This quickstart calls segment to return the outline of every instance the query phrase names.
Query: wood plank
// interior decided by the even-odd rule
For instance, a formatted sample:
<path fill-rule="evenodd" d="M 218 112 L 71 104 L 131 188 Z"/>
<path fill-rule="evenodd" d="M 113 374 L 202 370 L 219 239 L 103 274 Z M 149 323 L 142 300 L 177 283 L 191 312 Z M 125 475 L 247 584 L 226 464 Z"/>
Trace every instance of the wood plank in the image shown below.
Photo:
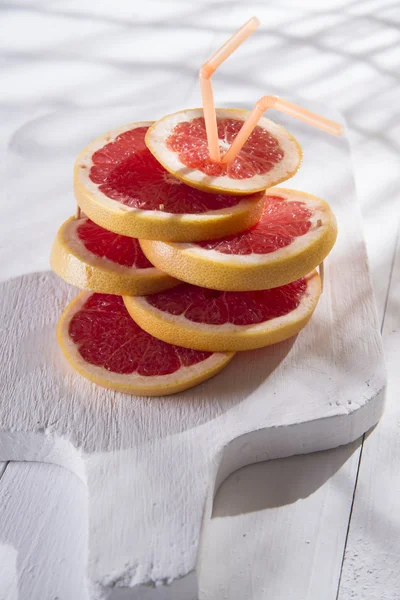
<path fill-rule="evenodd" d="M 8 462 L 0 462 L 0 481 L 5 471 L 8 464 Z"/>
<path fill-rule="evenodd" d="M 213 519 L 206 527 L 202 551 L 200 579 L 200 600 L 213 600 L 217 598 L 233 600 L 270 600 L 335 600 L 358 462 L 359 441 L 330 451 L 272 461 L 247 467 L 231 475 L 221 487 L 214 503 Z"/>
<path fill-rule="evenodd" d="M 38 600 L 58 598 L 60 600 L 87 600 L 86 583 L 87 541 L 87 487 L 71 472 L 56 465 L 32 463 L 14 463 L 9 463 L 1 480 L 0 493 L 0 600 Z"/>
<path fill-rule="evenodd" d="M 400 598 L 400 572 L 399 568 L 400 556 L 399 538 L 400 524 L 400 413 L 399 397 L 400 385 L 400 303 L 400 242 L 394 263 L 383 332 L 389 380 L 388 387 L 386 411 L 381 421 L 365 440 L 347 545 L 340 588 L 339 600 L 395 600 Z"/>

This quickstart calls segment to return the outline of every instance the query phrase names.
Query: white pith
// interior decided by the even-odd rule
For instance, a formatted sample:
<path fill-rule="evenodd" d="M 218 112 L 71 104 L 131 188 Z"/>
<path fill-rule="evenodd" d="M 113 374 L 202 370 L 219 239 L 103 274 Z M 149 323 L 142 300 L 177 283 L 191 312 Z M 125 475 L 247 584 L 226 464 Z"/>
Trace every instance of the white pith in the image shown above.
<path fill-rule="evenodd" d="M 70 360 L 77 370 L 88 372 L 100 380 L 106 380 L 111 383 L 128 386 L 137 385 L 137 387 L 148 391 L 179 382 L 187 381 L 192 379 L 196 376 L 212 369 L 217 366 L 226 362 L 227 358 L 232 353 L 225 353 L 217 352 L 213 353 L 205 360 L 188 367 L 183 366 L 173 373 L 165 375 L 147 376 L 140 375 L 135 372 L 128 374 L 119 374 L 87 362 L 83 359 L 79 352 L 78 345 L 73 342 L 69 335 L 68 328 L 73 317 L 82 307 L 87 300 L 92 294 L 91 292 L 82 292 L 78 297 L 75 302 L 66 309 L 62 326 L 62 337 L 64 346 Z"/>
<path fill-rule="evenodd" d="M 320 202 L 318 198 L 301 194 L 296 194 L 296 192 L 284 192 L 277 189 L 276 192 L 271 190 L 270 196 L 280 196 L 286 199 L 290 202 L 302 202 L 313 212 L 310 218 L 311 226 L 308 232 L 301 236 L 295 238 L 292 243 L 287 246 L 265 254 L 260 254 L 252 253 L 247 255 L 231 254 L 226 254 L 215 249 L 206 249 L 197 244 L 191 243 L 155 242 L 158 247 L 168 246 L 177 250 L 184 256 L 201 258 L 210 261 L 210 263 L 217 262 L 229 265 L 237 265 L 241 266 L 246 265 L 252 266 L 260 264 L 266 265 L 284 258 L 291 254 L 298 254 L 313 243 L 317 239 L 325 233 L 326 228 L 330 226 L 332 215 L 327 213 L 327 205 Z"/>
<path fill-rule="evenodd" d="M 100 191 L 99 184 L 93 182 L 89 176 L 90 170 L 93 165 L 92 157 L 95 152 L 116 139 L 121 133 L 141 127 L 147 127 L 151 126 L 152 122 L 138 122 L 119 127 L 101 136 L 88 145 L 79 156 L 76 165 L 76 175 L 79 184 L 83 186 L 96 200 L 113 211 L 118 211 L 122 213 L 130 212 L 139 214 L 144 217 L 150 217 L 161 222 L 165 221 L 178 220 L 184 224 L 187 219 L 192 223 L 201 221 L 210 217 L 210 215 L 217 216 L 229 215 L 242 212 L 245 206 L 249 203 L 254 203 L 254 198 L 250 199 L 244 198 L 234 206 L 215 210 L 211 210 L 200 213 L 179 213 L 175 214 L 160 210 L 146 210 L 130 207 L 110 198 Z"/>
<path fill-rule="evenodd" d="M 184 314 L 180 315 L 172 315 L 149 304 L 146 297 L 134 297 L 135 303 L 154 316 L 172 324 L 178 324 L 194 331 L 209 332 L 215 334 L 222 334 L 225 332 L 230 334 L 235 332 L 264 333 L 275 330 L 300 320 L 312 311 L 320 292 L 320 279 L 313 273 L 306 276 L 307 283 L 307 287 L 297 308 L 285 315 L 256 324 L 244 325 L 237 325 L 230 323 L 225 323 L 221 325 L 212 325 L 204 323 L 196 323 L 186 318 Z"/>
<path fill-rule="evenodd" d="M 180 161 L 178 153 L 168 148 L 165 142 L 177 124 L 190 121 L 203 115 L 202 109 L 190 109 L 167 116 L 156 123 L 146 137 L 146 142 L 153 153 L 170 171 L 183 176 L 194 183 L 212 186 L 213 184 L 220 189 L 244 191 L 254 189 L 261 189 L 269 187 L 275 182 L 284 180 L 289 173 L 295 172 L 299 165 L 301 158 L 299 148 L 294 140 L 285 129 L 272 121 L 263 117 L 257 124 L 265 129 L 275 137 L 284 153 L 284 158 L 267 173 L 244 179 L 233 179 L 225 175 L 221 176 L 209 176 L 196 169 L 189 168 Z M 216 109 L 217 117 L 222 118 L 231 118 L 245 121 L 250 112 L 236 109 Z"/>

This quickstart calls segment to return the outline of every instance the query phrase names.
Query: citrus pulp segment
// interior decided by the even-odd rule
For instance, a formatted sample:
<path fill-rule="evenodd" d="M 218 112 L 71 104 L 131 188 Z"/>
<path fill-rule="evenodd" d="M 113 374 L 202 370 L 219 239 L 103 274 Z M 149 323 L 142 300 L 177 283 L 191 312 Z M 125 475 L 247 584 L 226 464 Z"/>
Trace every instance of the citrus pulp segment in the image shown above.
<path fill-rule="evenodd" d="M 171 394 L 190 388 L 217 374 L 233 357 L 233 353 L 212 353 L 193 351 L 163 342 L 153 337 L 141 329 L 129 315 L 120 296 L 83 292 L 70 302 L 60 319 L 57 330 L 58 339 L 64 355 L 73 367 L 83 376 L 101 386 L 123 392 L 151 396 L 159 396 Z"/>
<path fill-rule="evenodd" d="M 105 134 L 87 146 L 79 156 L 75 164 L 74 177 L 74 191 L 79 206 L 92 221 L 108 230 L 130 237 L 171 241 L 196 241 L 215 238 L 241 231 L 257 222 L 262 214 L 262 195 L 258 193 L 246 197 L 223 194 L 210 194 L 186 185 L 166 171 L 146 147 L 144 137 L 151 123 L 143 122 L 121 127 Z"/>
<path fill-rule="evenodd" d="M 179 283 L 179 282 L 152 265 L 144 255 L 137 239 L 116 234 L 100 227 L 85 217 L 78 219 L 71 217 L 59 229 L 51 251 L 50 261 L 53 271 L 63 279 L 72 285 L 85 290 L 121 295 L 125 294 L 136 295 L 149 294 L 167 289 Z"/>
<path fill-rule="evenodd" d="M 302 160 L 302 151 L 298 142 L 287 130 L 268 119 L 262 117 L 235 160 L 230 164 L 213 162 L 209 157 L 206 132 L 202 109 L 189 109 L 166 116 L 152 125 L 146 135 L 146 144 L 159 162 L 174 176 L 195 188 L 227 194 L 249 194 L 264 190 L 290 178 L 297 172 Z M 216 109 L 221 155 L 225 154 L 249 114 L 248 111 L 236 109 Z"/>
<path fill-rule="evenodd" d="M 268 290 L 248 292 L 219 292 L 186 284 L 181 285 L 165 292 L 143 297 L 124 297 L 125 304 L 133 319 L 145 330 L 164 341 L 203 351 L 240 351 L 258 348 L 282 341 L 298 333 L 308 322 L 317 304 L 321 291 L 321 284 L 319 274 L 315 271 L 307 276 L 285 286 Z"/>
<path fill-rule="evenodd" d="M 217 240 L 195 243 L 170 243 L 146 240 L 140 241 L 143 250 L 148 259 L 159 268 L 180 280 L 192 284 L 217 290 L 236 291 L 261 290 L 281 286 L 296 280 L 310 272 L 324 260 L 334 245 L 337 234 L 336 220 L 332 211 L 326 202 L 314 196 L 297 191 L 280 188 L 271 188 L 265 195 L 264 211 L 260 222 L 247 231 Z"/>

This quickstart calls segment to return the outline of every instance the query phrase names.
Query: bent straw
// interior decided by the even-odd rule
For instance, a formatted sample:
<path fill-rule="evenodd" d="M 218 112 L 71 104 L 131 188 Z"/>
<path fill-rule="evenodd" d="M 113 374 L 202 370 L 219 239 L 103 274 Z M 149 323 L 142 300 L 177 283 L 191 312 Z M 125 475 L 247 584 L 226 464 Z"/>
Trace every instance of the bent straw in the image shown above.
<path fill-rule="evenodd" d="M 215 71 L 234 51 L 241 44 L 255 31 L 261 22 L 255 17 L 253 17 L 243 25 L 201 68 L 199 74 L 203 108 L 209 152 L 210 158 L 214 161 L 219 162 L 221 158 L 220 153 L 215 109 L 211 77 Z"/>
<path fill-rule="evenodd" d="M 303 121 L 328 133 L 338 136 L 343 135 L 343 127 L 337 123 L 281 98 L 272 95 L 270 96 L 263 96 L 256 104 L 253 110 L 241 128 L 230 147 L 222 159 L 222 163 L 233 162 L 239 152 L 256 126 L 259 120 L 267 109 L 273 108 Z"/>

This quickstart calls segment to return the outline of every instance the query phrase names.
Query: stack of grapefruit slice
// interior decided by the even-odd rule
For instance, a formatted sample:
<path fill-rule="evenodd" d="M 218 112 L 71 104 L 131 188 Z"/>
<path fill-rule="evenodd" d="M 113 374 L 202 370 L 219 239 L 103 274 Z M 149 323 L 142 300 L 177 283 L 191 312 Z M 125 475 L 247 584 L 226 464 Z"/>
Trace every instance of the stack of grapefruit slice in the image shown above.
<path fill-rule="evenodd" d="M 298 170 L 302 155 L 300 145 L 286 130 L 267 119 L 262 119 L 232 164 L 214 163 L 208 157 L 206 132 L 201 110 L 188 110 L 168 116 L 155 123 L 136 123 L 119 128 L 100 137 L 86 147 L 75 162 L 74 187 L 80 214 L 67 220 L 58 231 L 51 255 L 52 269 L 67 282 L 83 290 L 65 309 L 58 326 L 58 339 L 66 357 L 79 373 L 98 384 L 125 392 L 148 395 L 166 395 L 189 388 L 215 375 L 231 360 L 235 352 L 258 348 L 279 342 L 300 332 L 312 316 L 321 292 L 321 282 L 316 268 L 326 257 L 334 245 L 337 233 L 335 218 L 327 202 L 303 192 L 271 187 L 289 178 Z M 217 110 L 218 133 L 222 152 L 230 145 L 247 116 L 247 111 Z"/>

